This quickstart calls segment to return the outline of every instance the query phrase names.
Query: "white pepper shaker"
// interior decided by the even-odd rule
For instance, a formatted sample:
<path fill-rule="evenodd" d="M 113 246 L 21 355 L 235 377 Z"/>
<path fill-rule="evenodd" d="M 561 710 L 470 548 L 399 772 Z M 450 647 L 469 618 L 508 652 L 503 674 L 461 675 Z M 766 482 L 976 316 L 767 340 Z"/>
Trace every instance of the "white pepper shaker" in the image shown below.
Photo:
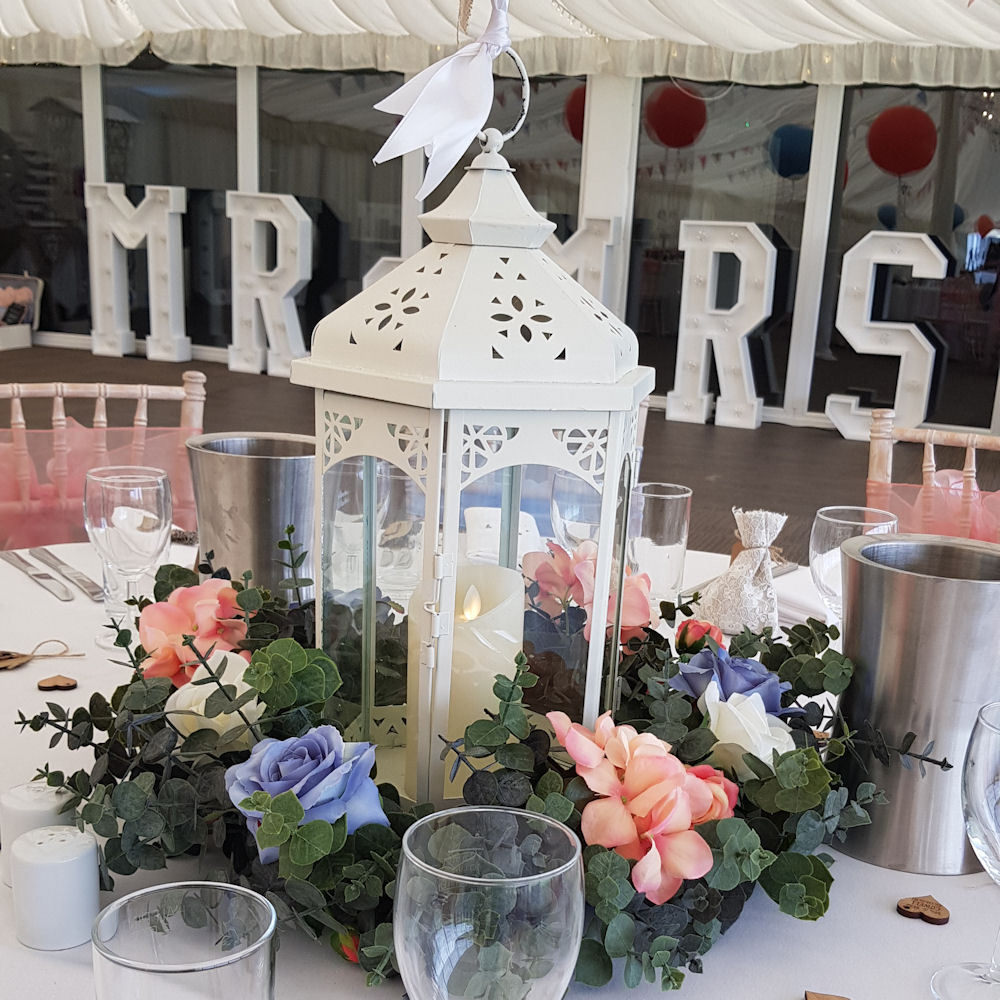
<path fill-rule="evenodd" d="M 92 925 L 99 911 L 99 877 L 97 843 L 93 834 L 63 825 L 42 827 L 20 835 L 12 845 L 10 862 L 14 903 L 15 932 L 19 941 L 28 947 L 41 950 L 60 950 L 78 946 L 90 940 Z"/>
<path fill-rule="evenodd" d="M 74 820 L 73 812 L 59 813 L 67 798 L 67 793 L 63 790 L 50 787 L 42 781 L 33 781 L 13 786 L 0 795 L 0 877 L 5 885 L 11 886 L 10 862 L 11 846 L 21 834 L 40 827 L 72 824 Z"/>

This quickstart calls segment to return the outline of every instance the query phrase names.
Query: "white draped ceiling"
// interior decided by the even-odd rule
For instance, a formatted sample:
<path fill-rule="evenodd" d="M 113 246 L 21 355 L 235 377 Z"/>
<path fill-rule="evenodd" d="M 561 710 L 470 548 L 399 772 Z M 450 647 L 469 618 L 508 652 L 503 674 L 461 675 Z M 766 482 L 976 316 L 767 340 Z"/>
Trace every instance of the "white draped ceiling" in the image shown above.
<path fill-rule="evenodd" d="M 600 72 L 762 84 L 815 83 L 870 83 L 968 87 L 1000 85 L 1000 3 L 993 0 L 744 0 L 510 0 L 511 35 L 530 72 L 574 75 Z M 0 0 L 0 61 L 125 64 L 147 45 L 164 60 L 180 63 L 254 64 L 284 68 L 418 70 L 456 46 L 457 0 Z M 476 0 L 469 32 L 477 34 L 488 14 L 488 0 Z"/>

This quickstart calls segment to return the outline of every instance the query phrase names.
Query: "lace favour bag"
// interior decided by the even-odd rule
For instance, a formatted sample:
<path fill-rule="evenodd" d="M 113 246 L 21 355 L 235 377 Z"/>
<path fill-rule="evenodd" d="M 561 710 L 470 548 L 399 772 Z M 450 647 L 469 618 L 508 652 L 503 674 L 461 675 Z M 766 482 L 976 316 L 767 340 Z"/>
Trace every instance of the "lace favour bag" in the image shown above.
<path fill-rule="evenodd" d="M 743 549 L 725 572 L 707 586 L 698 604 L 699 617 L 717 624 L 726 634 L 737 634 L 745 626 L 755 631 L 767 626 L 778 627 L 777 597 L 773 581 L 770 548 L 787 519 L 787 515 L 763 510 L 749 511 L 732 508 Z"/>

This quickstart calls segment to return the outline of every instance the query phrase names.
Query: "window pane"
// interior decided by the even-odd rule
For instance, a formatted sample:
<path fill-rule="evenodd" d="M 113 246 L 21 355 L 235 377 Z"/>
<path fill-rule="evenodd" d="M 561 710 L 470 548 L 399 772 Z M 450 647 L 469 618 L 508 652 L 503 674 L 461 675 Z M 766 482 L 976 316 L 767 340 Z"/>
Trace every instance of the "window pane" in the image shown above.
<path fill-rule="evenodd" d="M 0 70 L 0 185 L 0 272 L 19 274 L 25 271 L 44 280 L 39 329 L 90 334 L 88 262 L 83 187 L 83 146 L 79 68 L 66 66 L 4 66 Z"/>
<path fill-rule="evenodd" d="M 313 265 L 311 281 L 297 296 L 300 318 L 307 345 L 312 329 L 321 318 L 360 291 L 363 276 L 381 257 L 399 255 L 401 172 L 399 159 L 373 168 L 372 158 L 394 127 L 395 117 L 374 110 L 373 106 L 403 82 L 401 74 L 298 72 L 260 69 L 259 74 L 261 173 L 261 190 L 294 195 L 313 220 Z"/>
<path fill-rule="evenodd" d="M 225 212 L 225 191 L 236 188 L 236 72 L 233 68 L 169 65 L 145 53 L 127 67 L 104 67 L 102 72 L 105 109 L 106 180 L 123 183 L 132 202 L 139 202 L 147 185 L 175 185 L 187 188 L 187 210 L 182 222 L 185 266 L 184 283 L 186 331 L 193 343 L 223 346 L 230 342 L 231 316 L 230 231 Z M 129 295 L 132 328 L 141 339 L 149 333 L 149 314 L 146 248 L 129 253 Z"/>
<path fill-rule="evenodd" d="M 648 80 L 643 85 L 627 320 L 639 337 L 641 362 L 657 369 L 656 393 L 665 393 L 673 386 L 684 254 L 677 247 L 681 220 L 750 221 L 758 224 L 778 248 L 773 314 L 749 337 L 757 394 L 769 405 L 779 405 L 783 396 L 796 268 L 799 254 L 817 88 L 804 86 L 774 88 Z M 718 308 L 728 308 L 735 300 L 739 279 L 738 261 L 720 261 Z"/>
<path fill-rule="evenodd" d="M 828 393 L 852 393 L 868 406 L 892 406 L 899 366 L 898 358 L 856 353 L 834 328 L 841 256 L 871 230 L 929 233 L 954 260 L 954 274 L 946 279 L 915 278 L 910 267 L 880 267 L 875 289 L 872 318 L 917 323 L 937 350 L 927 415 L 928 421 L 988 428 L 992 412 L 1000 348 L 1000 300 L 992 294 L 997 274 L 999 244 L 981 239 L 977 226 L 987 233 L 999 212 L 995 192 L 998 146 L 990 92 L 880 87 L 849 88 L 844 106 L 847 125 L 844 154 L 850 170 L 841 205 L 833 204 L 828 275 L 822 307 L 810 407 L 822 411 Z"/>

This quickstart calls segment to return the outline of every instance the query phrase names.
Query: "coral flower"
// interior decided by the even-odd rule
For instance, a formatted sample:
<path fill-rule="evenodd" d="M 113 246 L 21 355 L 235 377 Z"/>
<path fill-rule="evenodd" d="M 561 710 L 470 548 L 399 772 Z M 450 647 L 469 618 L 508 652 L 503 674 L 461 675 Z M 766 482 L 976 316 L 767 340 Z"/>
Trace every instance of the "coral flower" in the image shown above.
<path fill-rule="evenodd" d="M 527 552 L 522 559 L 522 572 L 527 579 L 538 584 L 539 592 L 536 602 L 537 606 L 551 617 L 556 617 L 564 611 L 572 600 L 582 607 L 583 600 L 583 587 L 576 575 L 577 566 L 592 559 L 596 559 L 596 545 L 590 541 L 584 541 L 572 555 L 556 543 L 549 541 L 547 545 L 548 552 Z"/>
<path fill-rule="evenodd" d="M 149 656 L 142 664 L 144 675 L 148 677 L 168 676 L 177 688 L 187 683 L 199 665 L 198 660 L 184 642 L 184 636 L 193 636 L 195 649 L 206 656 L 211 648 L 219 652 L 230 652 L 247 634 L 247 624 L 236 601 L 236 592 L 228 580 L 211 579 L 199 585 L 175 589 L 165 602 L 150 603 L 139 614 L 139 639 Z M 241 656 L 249 661 L 249 653 L 241 652 Z"/>
<path fill-rule="evenodd" d="M 650 597 L 651 580 L 647 573 L 635 574 L 626 568 L 623 586 L 621 608 L 621 630 L 620 641 L 624 643 L 633 637 L 642 637 L 643 628 L 651 624 Z M 575 570 L 583 591 L 582 600 L 577 601 L 588 612 L 584 632 L 585 639 L 589 642 L 594 614 L 594 587 L 596 564 L 596 546 L 594 560 L 582 561 Z M 614 590 L 609 594 L 608 607 L 605 616 L 605 625 L 611 625 L 614 615 L 616 596 Z"/>
<path fill-rule="evenodd" d="M 715 769 L 705 765 L 689 769 L 671 753 L 668 744 L 649 733 L 638 734 L 630 725 L 614 725 L 608 712 L 599 717 L 593 732 L 569 719 L 563 712 L 552 712 L 547 715 L 559 740 L 576 763 L 576 772 L 599 797 L 584 806 L 581 829 L 585 842 L 610 848 L 626 858 L 637 862 L 632 871 L 632 884 L 654 904 L 665 902 L 676 893 L 684 879 L 700 878 L 712 868 L 712 849 L 692 827 L 698 822 L 732 816 L 738 788 Z"/>

